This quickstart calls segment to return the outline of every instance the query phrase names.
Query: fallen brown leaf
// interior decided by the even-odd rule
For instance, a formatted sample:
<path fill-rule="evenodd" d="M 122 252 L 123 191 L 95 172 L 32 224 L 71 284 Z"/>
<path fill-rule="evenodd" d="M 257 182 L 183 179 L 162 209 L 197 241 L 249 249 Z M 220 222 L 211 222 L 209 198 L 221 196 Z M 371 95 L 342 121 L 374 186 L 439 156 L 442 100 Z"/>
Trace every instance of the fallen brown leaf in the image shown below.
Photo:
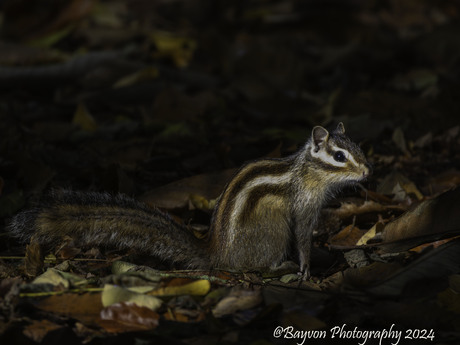
<path fill-rule="evenodd" d="M 239 288 L 233 288 L 229 295 L 221 300 L 215 307 L 212 312 L 215 317 L 220 317 L 232 314 L 240 310 L 244 310 L 252 308 L 258 305 L 262 302 L 262 296 L 260 290 L 247 290 Z"/>
<path fill-rule="evenodd" d="M 329 242 L 331 245 L 342 246 L 351 246 L 355 245 L 360 238 L 361 238 L 364 233 L 363 231 L 356 227 L 352 225 L 349 225 L 336 234 L 331 238 Z"/>
<path fill-rule="evenodd" d="M 33 320 L 31 324 L 27 325 L 24 329 L 23 333 L 29 338 L 38 343 L 40 343 L 46 335 L 50 332 L 63 327 L 63 326 L 54 323 L 48 320 L 44 319 L 39 321 Z"/>
<path fill-rule="evenodd" d="M 445 193 L 434 199 L 424 201 L 414 208 L 393 221 L 387 224 L 382 234 L 383 242 L 392 242 L 404 239 L 414 239 L 415 242 L 411 241 L 406 244 L 394 244 L 394 246 L 390 243 L 384 248 L 385 251 L 398 248 L 398 250 L 408 249 L 415 246 L 430 241 L 424 236 L 433 237 L 432 240 L 454 235 L 460 232 L 460 214 L 457 207 L 460 203 L 460 189 Z"/>
<path fill-rule="evenodd" d="M 26 274 L 30 277 L 34 277 L 42 271 L 43 265 L 43 261 L 41 257 L 40 245 L 32 240 L 29 245 L 26 246 L 26 250 L 24 268 Z"/>
<path fill-rule="evenodd" d="M 80 294 L 66 293 L 68 294 L 54 295 L 41 300 L 37 300 L 32 302 L 36 307 L 42 310 L 58 314 L 76 319 L 87 325 L 93 325 L 97 324 L 100 312 L 103 308 L 101 300 L 101 293 L 90 293 Z"/>

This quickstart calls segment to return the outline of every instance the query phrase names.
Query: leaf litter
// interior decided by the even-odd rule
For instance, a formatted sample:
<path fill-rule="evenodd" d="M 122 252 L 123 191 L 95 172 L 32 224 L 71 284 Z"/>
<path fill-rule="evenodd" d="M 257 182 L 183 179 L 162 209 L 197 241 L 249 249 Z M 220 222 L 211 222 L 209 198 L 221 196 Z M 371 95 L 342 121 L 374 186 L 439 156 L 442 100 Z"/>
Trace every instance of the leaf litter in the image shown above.
<path fill-rule="evenodd" d="M 423 2 L 359 4 L 351 1 L 324 7 L 314 2 L 303 4 L 292 1 L 273 2 L 221 3 L 218 11 L 207 1 L 124 2 L 112 1 L 55 3 L 53 18 L 46 10 L 38 15 L 21 1 L 0 7 L 3 16 L 0 61 L 0 213 L 2 230 L 12 214 L 37 202 L 52 187 L 129 193 L 150 205 L 162 207 L 202 238 L 206 234 L 215 200 L 238 167 L 246 161 L 261 157 L 279 157 L 292 153 L 308 136 L 308 128 L 344 121 L 352 139 L 358 141 L 374 167 L 374 174 L 363 186 L 348 189 L 324 209 L 314 239 L 312 279 L 299 284 L 296 262 L 289 262 L 275 270 L 244 272 L 210 271 L 178 271 L 136 253 L 99 248 L 79 248 L 68 238 L 54 248 L 41 248 L 32 240 L 26 247 L 2 232 L 0 263 L 0 340 L 59 344 L 61 335 L 74 342 L 123 341 L 127 335 L 141 341 L 272 343 L 276 325 L 304 330 L 322 330 L 346 323 L 369 329 L 380 329 L 397 322 L 399 328 L 434 328 L 439 342 L 459 337 L 459 241 L 460 127 L 458 123 L 458 19 L 457 2 L 441 4 Z"/>

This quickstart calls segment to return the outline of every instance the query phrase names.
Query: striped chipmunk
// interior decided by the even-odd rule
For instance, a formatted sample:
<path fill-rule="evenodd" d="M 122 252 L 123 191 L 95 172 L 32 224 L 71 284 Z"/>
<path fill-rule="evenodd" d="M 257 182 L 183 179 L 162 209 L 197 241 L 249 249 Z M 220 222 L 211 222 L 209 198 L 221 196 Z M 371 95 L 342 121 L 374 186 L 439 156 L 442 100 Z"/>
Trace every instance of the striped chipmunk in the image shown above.
<path fill-rule="evenodd" d="M 81 246 L 97 245 L 121 249 L 132 249 L 139 253 L 147 254 L 184 268 L 196 268 L 201 269 L 218 268 L 239 270 L 278 266 L 294 254 L 298 256 L 301 271 L 305 279 L 309 277 L 312 234 L 318 220 L 320 212 L 326 201 L 344 186 L 364 180 L 370 173 L 370 167 L 361 149 L 346 136 L 343 124 L 339 123 L 336 129 L 330 132 L 320 126 L 314 127 L 310 138 L 297 153 L 281 159 L 260 159 L 243 165 L 225 188 L 214 209 L 207 240 L 199 240 L 184 226 L 171 219 L 167 214 L 123 195 L 112 196 L 108 194 L 67 191 L 53 191 L 49 197 L 49 201 L 36 207 L 22 212 L 15 216 L 8 227 L 11 233 L 25 241 L 32 237 L 42 245 L 57 245 L 63 236 L 70 236 Z"/>

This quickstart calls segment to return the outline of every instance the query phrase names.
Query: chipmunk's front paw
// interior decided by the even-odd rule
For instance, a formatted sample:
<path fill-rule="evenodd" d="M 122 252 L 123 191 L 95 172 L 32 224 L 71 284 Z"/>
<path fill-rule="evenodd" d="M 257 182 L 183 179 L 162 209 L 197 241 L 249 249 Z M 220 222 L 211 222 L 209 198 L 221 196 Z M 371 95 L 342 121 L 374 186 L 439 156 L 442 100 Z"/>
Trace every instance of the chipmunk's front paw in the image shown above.
<path fill-rule="evenodd" d="M 306 281 L 310 279 L 311 275 L 310 274 L 310 270 L 308 266 L 301 271 L 296 274 L 298 274 L 300 279 L 304 281 Z"/>

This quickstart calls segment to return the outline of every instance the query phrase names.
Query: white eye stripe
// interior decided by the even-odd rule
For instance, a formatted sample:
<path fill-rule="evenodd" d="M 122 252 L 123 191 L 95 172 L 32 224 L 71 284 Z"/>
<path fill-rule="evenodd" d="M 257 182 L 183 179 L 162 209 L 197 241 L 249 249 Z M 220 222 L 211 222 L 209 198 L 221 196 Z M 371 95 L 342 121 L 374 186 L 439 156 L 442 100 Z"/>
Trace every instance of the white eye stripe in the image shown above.
<path fill-rule="evenodd" d="M 334 152 L 339 151 L 343 152 L 346 158 L 346 162 L 339 162 L 334 159 L 333 156 L 329 155 L 325 150 L 320 150 L 316 153 L 314 149 L 312 146 L 311 152 L 312 156 L 317 158 L 324 162 L 337 167 L 343 167 L 347 165 L 347 161 L 351 162 L 354 166 L 358 166 L 358 164 L 351 153 L 348 151 L 342 148 L 333 145 L 331 147 L 333 151 Z"/>
<path fill-rule="evenodd" d="M 340 151 L 344 152 L 346 159 L 351 162 L 354 166 L 359 166 L 359 165 L 354 158 L 352 154 L 348 151 L 342 148 L 340 148 L 336 146 L 331 146 L 334 152 L 336 151 Z"/>
<path fill-rule="evenodd" d="M 312 156 L 319 159 L 324 162 L 333 166 L 340 167 L 344 167 L 346 164 L 346 162 L 339 162 L 337 161 L 330 155 L 324 150 L 320 150 L 317 152 L 313 151 L 315 150 L 313 148 L 311 151 Z"/>
<path fill-rule="evenodd" d="M 359 166 L 359 165 L 355 158 L 350 152 L 346 150 L 336 146 L 332 146 L 332 150 L 333 148 L 334 152 L 336 151 L 341 151 L 346 154 L 345 155 L 345 156 L 349 162 L 350 161 L 355 167 Z"/>

